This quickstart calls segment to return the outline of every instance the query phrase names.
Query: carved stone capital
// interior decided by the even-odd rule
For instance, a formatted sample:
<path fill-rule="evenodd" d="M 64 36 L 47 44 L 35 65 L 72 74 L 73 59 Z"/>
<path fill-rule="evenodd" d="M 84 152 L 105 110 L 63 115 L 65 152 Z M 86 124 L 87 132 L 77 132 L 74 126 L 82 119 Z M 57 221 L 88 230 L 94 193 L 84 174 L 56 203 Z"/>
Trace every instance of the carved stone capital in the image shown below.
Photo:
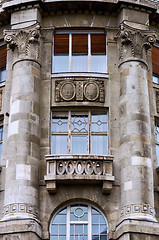
<path fill-rule="evenodd" d="M 137 58 L 141 60 L 147 61 L 147 52 L 150 48 L 151 50 L 151 46 L 156 40 L 156 32 L 147 30 L 142 30 L 134 28 L 129 26 L 124 23 L 123 22 L 120 26 L 120 29 L 117 34 L 116 37 L 119 41 L 120 52 L 120 56 L 119 57 L 120 61 L 123 61 L 130 58 Z"/>
<path fill-rule="evenodd" d="M 41 37 L 40 31 L 40 27 L 37 23 L 36 25 L 24 29 L 16 30 L 5 30 L 4 33 L 4 39 L 8 45 L 10 49 L 14 52 L 14 57 L 17 59 L 29 58 L 32 59 L 39 60 L 40 56 L 40 35 Z"/>

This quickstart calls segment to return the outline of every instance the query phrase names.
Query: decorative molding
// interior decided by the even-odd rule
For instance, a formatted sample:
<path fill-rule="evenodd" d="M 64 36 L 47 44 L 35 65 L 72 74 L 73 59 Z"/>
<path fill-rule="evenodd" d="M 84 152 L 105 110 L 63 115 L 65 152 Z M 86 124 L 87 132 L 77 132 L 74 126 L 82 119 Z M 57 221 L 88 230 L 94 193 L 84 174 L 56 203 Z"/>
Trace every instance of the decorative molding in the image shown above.
<path fill-rule="evenodd" d="M 156 91 L 156 110 L 158 114 L 159 112 L 159 91 Z"/>
<path fill-rule="evenodd" d="M 154 218 L 155 214 L 155 211 L 153 207 L 149 204 L 130 204 L 132 205 L 127 205 L 122 208 L 121 211 L 121 218 L 122 218 L 129 215 L 134 214 L 148 214 L 153 216 Z"/>
<path fill-rule="evenodd" d="M 41 37 L 40 31 L 40 27 L 37 23 L 36 25 L 24 29 L 16 30 L 5 30 L 4 33 L 4 39 L 6 43 L 7 43 L 9 47 L 14 53 L 15 60 L 16 59 L 23 59 L 28 58 L 38 60 L 40 59 L 40 35 Z"/>
<path fill-rule="evenodd" d="M 152 44 L 156 41 L 156 32 L 152 31 L 137 29 L 130 26 L 124 23 L 123 22 L 120 26 L 120 29 L 117 34 L 116 37 L 119 41 L 120 51 L 120 55 L 119 57 L 120 61 L 123 61 L 129 58 L 134 58 L 142 60 L 147 61 L 147 53 L 149 49 L 151 49 Z"/>
<path fill-rule="evenodd" d="M 36 207 L 28 204 L 22 203 L 13 203 L 15 204 L 10 204 L 5 206 L 4 209 L 3 216 L 5 216 L 9 214 L 18 213 L 25 213 L 34 215 L 36 218 L 38 215 L 38 211 Z"/>
<path fill-rule="evenodd" d="M 105 101 L 105 93 L 104 80 L 92 79 L 80 79 L 80 80 L 72 78 L 67 78 L 63 80 L 55 80 L 55 102 L 59 102 L 80 101 L 99 102 L 104 103 Z"/>

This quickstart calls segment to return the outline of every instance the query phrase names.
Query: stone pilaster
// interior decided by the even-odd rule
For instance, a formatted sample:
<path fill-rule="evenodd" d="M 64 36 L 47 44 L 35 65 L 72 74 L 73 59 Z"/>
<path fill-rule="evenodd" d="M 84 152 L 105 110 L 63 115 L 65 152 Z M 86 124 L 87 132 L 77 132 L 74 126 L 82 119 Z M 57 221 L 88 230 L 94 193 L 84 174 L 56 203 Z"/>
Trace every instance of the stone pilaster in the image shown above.
<path fill-rule="evenodd" d="M 40 150 L 39 143 L 40 145 L 40 113 L 39 109 L 40 99 L 39 93 L 40 83 L 40 73 L 41 69 L 40 58 L 40 46 L 41 42 L 39 25 L 35 25 L 22 30 L 10 30 L 4 32 L 5 40 L 8 44 L 8 47 L 12 49 L 13 56 L 12 75 L 12 87 L 10 103 L 9 121 L 7 142 L 6 142 L 8 150 L 8 157 L 6 167 L 5 195 L 4 202 L 4 210 L 3 221 L 15 219 L 38 219 L 38 173 Z"/>
<path fill-rule="evenodd" d="M 147 51 L 151 50 L 151 45 L 155 40 L 155 33 L 148 31 L 133 28 L 124 24 L 121 24 L 120 29 L 117 35 L 120 51 L 120 62 L 119 66 L 120 78 L 120 101 L 119 105 L 120 117 L 120 159 L 121 199 L 121 213 L 120 218 L 121 220 L 128 219 L 138 219 L 155 221 L 153 186 L 153 173 L 151 155 L 151 129 L 150 118 L 149 101 L 148 86 L 147 73 L 148 69 L 147 58 Z"/>

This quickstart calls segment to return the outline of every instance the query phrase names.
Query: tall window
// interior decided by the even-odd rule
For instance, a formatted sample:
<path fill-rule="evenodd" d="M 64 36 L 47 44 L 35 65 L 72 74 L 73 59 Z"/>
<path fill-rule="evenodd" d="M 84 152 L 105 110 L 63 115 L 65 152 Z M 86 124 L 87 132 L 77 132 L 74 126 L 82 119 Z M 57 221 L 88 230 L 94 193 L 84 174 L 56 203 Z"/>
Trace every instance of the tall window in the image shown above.
<path fill-rule="evenodd" d="M 152 59 L 153 75 L 153 82 L 157 84 L 159 84 L 159 43 L 157 43 L 153 45 L 152 48 Z"/>
<path fill-rule="evenodd" d="M 156 148 L 156 152 L 158 165 L 159 167 L 159 120 L 156 120 L 155 127 L 155 136 Z"/>
<path fill-rule="evenodd" d="M 6 79 L 6 53 L 7 55 L 6 50 L 6 45 L 4 43 L 0 42 L 0 83 L 5 81 Z"/>
<path fill-rule="evenodd" d="M 69 33 L 64 34 L 55 34 L 54 39 L 54 45 L 53 50 L 54 48 L 53 63 L 53 71 L 54 73 L 63 72 L 99 72 L 104 73 L 107 71 L 106 66 L 106 35 L 103 33 Z"/>
<path fill-rule="evenodd" d="M 76 205 L 72 205 L 65 208 L 57 213 L 53 218 L 50 225 L 50 240 L 107 240 L 107 224 L 105 219 L 102 213 L 101 213 L 96 209 L 89 205 L 82 204 L 78 204 Z"/>
<path fill-rule="evenodd" d="M 0 120 L 0 160 L 1 158 L 2 151 L 3 137 L 3 120 Z"/>
<path fill-rule="evenodd" d="M 70 112 L 58 113 L 53 113 L 52 120 L 52 153 L 55 154 L 102 154 L 107 155 L 107 113 L 102 113 L 84 112 L 74 112 L 68 111 Z"/>

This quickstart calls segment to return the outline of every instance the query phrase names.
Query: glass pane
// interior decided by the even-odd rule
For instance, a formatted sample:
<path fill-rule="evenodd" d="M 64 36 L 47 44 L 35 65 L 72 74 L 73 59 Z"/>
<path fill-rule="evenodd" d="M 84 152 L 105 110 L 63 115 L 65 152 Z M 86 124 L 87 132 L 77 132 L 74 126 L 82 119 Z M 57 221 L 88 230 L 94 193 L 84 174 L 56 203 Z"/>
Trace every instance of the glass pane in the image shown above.
<path fill-rule="evenodd" d="M 65 235 L 66 233 L 66 225 L 64 225 L 60 224 L 59 227 L 59 234 L 61 235 Z"/>
<path fill-rule="evenodd" d="M 100 235 L 100 240 L 107 240 L 107 235 Z"/>
<path fill-rule="evenodd" d="M 76 226 L 71 224 L 70 227 L 70 234 L 73 235 L 74 235 L 75 230 L 74 226 Z"/>
<path fill-rule="evenodd" d="M 105 114 L 92 114 L 92 127 L 91 125 L 92 129 L 91 128 L 92 132 L 106 132 L 107 130 L 107 115 Z"/>
<path fill-rule="evenodd" d="M 98 234 L 99 234 L 99 224 L 92 224 L 92 233 L 93 235 Z"/>
<path fill-rule="evenodd" d="M 106 225 L 104 224 L 105 225 L 100 225 L 100 234 L 106 234 L 107 232 Z"/>
<path fill-rule="evenodd" d="M 54 58 L 54 67 L 53 71 L 54 73 L 63 72 L 69 72 L 69 55 L 55 55 Z"/>
<path fill-rule="evenodd" d="M 156 152 L 158 165 L 159 167 L 159 145 L 157 143 L 156 145 Z"/>
<path fill-rule="evenodd" d="M 92 214 L 94 215 L 95 214 L 99 214 L 98 211 L 92 208 Z"/>
<path fill-rule="evenodd" d="M 92 240 L 100 240 L 99 237 L 99 235 L 94 235 L 93 237 L 92 235 Z"/>
<path fill-rule="evenodd" d="M 51 233 L 55 235 L 58 235 L 58 226 L 59 225 L 55 224 L 51 226 Z"/>
<path fill-rule="evenodd" d="M 2 82 L 6 80 L 6 69 L 4 69 L 0 71 L 0 82 Z"/>
<path fill-rule="evenodd" d="M 91 153 L 94 154 L 102 154 L 106 155 L 107 153 L 107 135 L 92 135 L 91 138 Z"/>
<path fill-rule="evenodd" d="M 78 54 L 80 55 L 73 55 L 72 58 L 72 72 L 88 72 L 88 55 L 84 55 L 80 54 L 82 55 Z"/>
<path fill-rule="evenodd" d="M 68 130 L 68 118 L 66 117 L 53 117 L 52 120 L 52 132 L 67 132 Z"/>
<path fill-rule="evenodd" d="M 52 145 L 51 150 L 52 154 L 67 154 L 67 135 L 52 135 Z"/>
<path fill-rule="evenodd" d="M 66 215 L 59 215 L 59 222 L 60 224 L 65 223 L 66 223 Z"/>
<path fill-rule="evenodd" d="M 78 132 L 76 133 L 80 132 L 83 133 L 87 133 L 88 129 L 88 116 L 86 115 L 78 116 L 80 115 L 72 115 L 71 127 L 71 131 L 75 133 Z"/>
<path fill-rule="evenodd" d="M 87 154 L 87 136 L 72 136 L 72 154 Z"/>
<path fill-rule="evenodd" d="M 56 236 L 52 235 L 50 239 L 51 240 L 58 240 L 58 236 Z"/>
<path fill-rule="evenodd" d="M 66 240 L 66 235 L 62 235 L 64 236 L 59 236 L 59 240 Z"/>
<path fill-rule="evenodd" d="M 100 217 L 100 222 L 101 224 L 105 224 L 105 220 L 103 216 L 101 214 Z"/>
<path fill-rule="evenodd" d="M 99 214 L 97 215 L 92 215 L 92 223 L 94 224 L 96 224 L 94 223 L 99 224 L 100 215 Z"/>
<path fill-rule="evenodd" d="M 155 75 L 153 75 L 153 83 L 159 84 L 159 76 Z"/>
<path fill-rule="evenodd" d="M 156 142 L 158 142 L 159 144 L 159 126 L 155 126 L 155 134 Z"/>
<path fill-rule="evenodd" d="M 91 72 L 98 72 L 105 73 L 107 72 L 106 59 L 106 55 L 91 55 Z"/>
<path fill-rule="evenodd" d="M 70 216 L 71 221 L 78 221 L 78 218 L 73 214 L 75 213 L 71 213 Z"/>
<path fill-rule="evenodd" d="M 3 139 L 3 126 L 0 126 L 0 141 L 4 140 Z"/>
<path fill-rule="evenodd" d="M 83 225 L 79 224 L 76 224 L 75 227 L 75 234 L 77 235 L 79 235 L 77 234 L 82 235 L 84 230 L 83 228 Z"/>

